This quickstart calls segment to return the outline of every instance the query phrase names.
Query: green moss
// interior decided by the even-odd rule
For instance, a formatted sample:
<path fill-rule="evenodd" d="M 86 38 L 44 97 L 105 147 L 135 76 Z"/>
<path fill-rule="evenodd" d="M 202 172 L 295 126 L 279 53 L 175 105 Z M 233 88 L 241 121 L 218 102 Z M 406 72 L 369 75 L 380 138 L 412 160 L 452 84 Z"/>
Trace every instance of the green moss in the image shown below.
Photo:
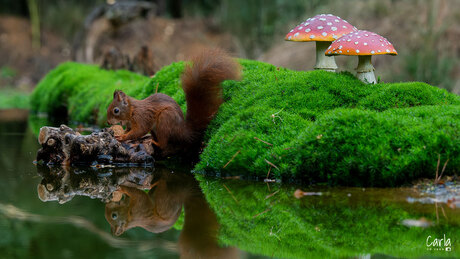
<path fill-rule="evenodd" d="M 11 89 L 4 89 L 0 90 L 0 109 L 12 109 L 10 108 L 28 109 L 29 107 L 29 95 L 30 94 Z"/>
<path fill-rule="evenodd" d="M 271 183 L 269 188 L 264 183 L 230 180 L 217 180 L 199 175 L 195 175 L 210 205 L 217 215 L 220 224 L 219 239 L 224 245 L 235 246 L 249 252 L 277 258 L 333 258 L 356 257 L 365 254 L 382 254 L 399 257 L 444 256 L 458 256 L 460 243 L 453 238 L 460 235 L 459 220 L 447 220 L 441 216 L 440 223 L 427 229 L 406 227 L 400 223 L 406 219 L 418 219 L 423 216 L 436 223 L 435 206 L 410 204 L 400 199 L 397 194 L 392 193 L 396 190 L 351 188 L 345 189 L 323 189 L 323 196 L 308 196 L 299 200 L 294 198 L 295 187 Z M 441 251 L 427 251 L 426 240 L 428 236 L 442 238 L 444 234 L 452 240 L 452 253 Z"/>
<path fill-rule="evenodd" d="M 421 177 L 433 177 L 439 153 L 444 161 L 450 158 L 446 173 L 458 173 L 460 166 L 460 97 L 424 83 L 418 82 L 365 85 L 348 72 L 338 74 L 321 71 L 293 71 L 257 61 L 239 60 L 243 67 L 243 81 L 227 81 L 223 83 L 225 101 L 216 117 L 211 123 L 205 138 L 207 145 L 201 156 L 201 162 L 196 166 L 195 171 L 265 177 L 272 163 L 278 168 L 271 168 L 272 177 L 289 178 L 293 177 L 333 184 L 383 186 L 404 184 Z M 106 117 L 106 110 L 115 89 L 122 89 L 129 95 L 139 99 L 154 93 L 158 84 L 158 91 L 172 96 L 186 110 L 185 98 L 180 86 L 180 76 L 185 63 L 175 63 L 162 69 L 151 79 L 125 71 L 106 71 L 94 66 L 71 63 L 65 63 L 54 70 L 40 83 L 33 95 L 31 104 L 33 110 L 52 113 L 66 107 L 71 120 L 103 125 Z"/>
<path fill-rule="evenodd" d="M 208 131 L 207 138 L 208 144 L 195 171 L 218 172 L 233 175 L 245 175 L 265 177 L 270 169 L 273 177 L 280 178 L 301 178 L 310 181 L 346 185 L 389 186 L 400 185 L 421 177 L 433 177 L 439 153 L 443 160 L 450 159 L 447 169 L 448 173 L 457 173 L 460 166 L 460 97 L 421 82 L 365 85 L 348 73 L 335 74 L 322 71 L 297 72 L 275 67 L 264 63 L 243 60 L 244 78 L 242 82 L 233 82 L 226 87 L 225 96 L 226 100 Z M 273 145 L 268 145 L 258 140 L 263 140 Z M 270 168 L 273 163 L 278 168 Z"/>
<path fill-rule="evenodd" d="M 38 85 L 32 95 L 31 100 L 31 107 L 33 111 L 46 113 L 52 115 L 56 115 L 63 111 L 67 112 L 70 120 L 95 124 L 104 125 L 106 120 L 106 109 L 112 100 L 113 92 L 118 89 L 125 91 L 128 95 L 141 99 L 146 97 L 155 92 L 156 86 L 158 83 L 158 91 L 168 94 L 180 101 L 182 99 L 182 105 L 185 101 L 181 88 L 179 77 L 183 68 L 183 63 L 176 63 L 166 67 L 156 75 L 153 79 L 123 70 L 113 71 L 109 71 L 101 69 L 97 66 L 68 62 L 62 64 L 48 74 Z"/>

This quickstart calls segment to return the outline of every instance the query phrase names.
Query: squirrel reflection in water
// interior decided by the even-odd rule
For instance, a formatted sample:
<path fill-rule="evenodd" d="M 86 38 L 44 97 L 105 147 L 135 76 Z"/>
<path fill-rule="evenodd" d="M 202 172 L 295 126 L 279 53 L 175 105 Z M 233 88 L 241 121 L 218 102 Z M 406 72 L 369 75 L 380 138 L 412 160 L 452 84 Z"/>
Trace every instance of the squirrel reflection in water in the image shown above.
<path fill-rule="evenodd" d="M 182 258 L 238 258 L 238 251 L 234 248 L 223 248 L 218 245 L 217 237 L 219 226 L 216 216 L 209 206 L 197 182 L 192 175 L 178 174 L 164 170 L 159 173 L 155 172 L 153 182 L 148 193 L 133 187 L 120 186 L 119 193 L 114 193 L 114 200 L 106 204 L 105 216 L 110 225 L 113 234 L 119 236 L 127 230 L 136 227 L 141 227 L 150 232 L 157 233 L 165 231 L 171 228 L 180 216 L 183 205 L 184 209 L 184 225 L 179 238 L 180 253 Z"/>

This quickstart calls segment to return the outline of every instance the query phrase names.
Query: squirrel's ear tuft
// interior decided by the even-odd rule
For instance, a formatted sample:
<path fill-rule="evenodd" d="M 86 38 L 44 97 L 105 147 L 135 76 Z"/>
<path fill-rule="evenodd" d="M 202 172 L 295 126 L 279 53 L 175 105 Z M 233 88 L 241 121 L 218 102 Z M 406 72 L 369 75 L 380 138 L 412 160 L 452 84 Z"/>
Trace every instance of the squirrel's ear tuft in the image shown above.
<path fill-rule="evenodd" d="M 118 99 L 121 103 L 122 102 L 123 105 L 128 105 L 128 98 L 126 94 L 122 91 L 119 91 L 118 94 Z"/>
<path fill-rule="evenodd" d="M 120 90 L 115 90 L 113 94 L 113 97 L 114 99 L 118 97 Z"/>

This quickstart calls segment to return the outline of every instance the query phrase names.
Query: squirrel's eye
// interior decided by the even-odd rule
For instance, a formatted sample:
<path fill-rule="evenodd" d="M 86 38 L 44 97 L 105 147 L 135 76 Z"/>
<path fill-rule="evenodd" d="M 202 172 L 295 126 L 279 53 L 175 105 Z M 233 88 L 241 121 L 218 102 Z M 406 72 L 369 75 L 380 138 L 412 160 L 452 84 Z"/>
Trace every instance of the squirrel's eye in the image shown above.
<path fill-rule="evenodd" d="M 114 111 L 113 109 L 114 114 L 119 114 L 120 111 L 119 108 L 114 108 Z"/>
<path fill-rule="evenodd" d="M 118 216 L 119 215 L 115 212 L 111 214 L 112 219 L 115 220 L 116 220 Z"/>

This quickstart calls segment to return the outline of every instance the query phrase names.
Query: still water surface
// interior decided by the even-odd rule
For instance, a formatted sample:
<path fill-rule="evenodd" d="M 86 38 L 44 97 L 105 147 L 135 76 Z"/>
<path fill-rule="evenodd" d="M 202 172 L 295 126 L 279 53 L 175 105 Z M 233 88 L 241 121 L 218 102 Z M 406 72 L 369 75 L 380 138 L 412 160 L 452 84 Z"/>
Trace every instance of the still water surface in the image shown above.
<path fill-rule="evenodd" d="M 265 258 L 365 257 L 386 258 L 387 256 L 416 257 L 427 256 L 460 257 L 460 210 L 442 200 L 411 188 L 376 189 L 315 186 L 296 186 L 278 183 L 266 183 L 191 175 L 188 170 L 180 167 L 134 168 L 49 168 L 32 164 L 39 146 L 26 121 L 0 122 L 0 250 L 6 258 L 239 258 Z M 432 245 L 434 239 L 444 239 L 442 247 Z M 302 194 L 298 189 L 308 192 L 296 198 L 294 194 Z"/>

